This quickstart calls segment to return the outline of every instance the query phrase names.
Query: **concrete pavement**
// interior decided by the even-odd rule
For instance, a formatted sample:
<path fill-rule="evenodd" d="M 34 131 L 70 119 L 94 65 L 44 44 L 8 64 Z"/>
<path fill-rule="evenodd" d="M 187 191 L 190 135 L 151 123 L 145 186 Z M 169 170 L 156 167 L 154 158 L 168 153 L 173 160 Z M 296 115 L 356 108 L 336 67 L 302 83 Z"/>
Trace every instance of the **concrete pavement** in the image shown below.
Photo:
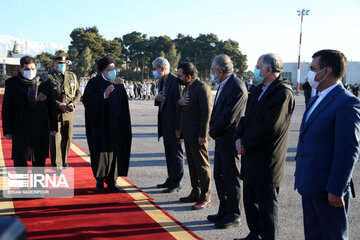
<path fill-rule="evenodd" d="M 248 230 L 243 209 L 241 219 L 242 227 L 225 230 L 218 230 L 211 223 L 206 220 L 207 215 L 217 213 L 218 201 L 214 182 L 212 182 L 212 205 L 205 210 L 195 211 L 191 209 L 191 204 L 187 204 L 179 202 L 179 198 L 187 195 L 191 192 L 188 168 L 186 162 L 183 183 L 184 189 L 178 193 L 168 194 L 161 193 L 161 190 L 156 188 L 156 185 L 165 181 L 167 175 L 163 144 L 157 140 L 157 107 L 155 107 L 152 100 L 135 100 L 129 101 L 131 114 L 133 137 L 131 160 L 128 179 L 152 197 L 157 204 L 199 236 L 205 239 L 230 239 L 247 236 Z M 293 190 L 295 165 L 294 158 L 295 156 L 300 124 L 305 107 L 303 96 L 296 96 L 296 105 L 291 124 L 285 172 L 280 192 L 279 202 L 280 240 L 303 239 L 303 230 L 301 200 L 300 196 L 297 192 Z M 88 152 L 85 132 L 84 111 L 83 105 L 79 104 L 76 109 L 74 125 L 74 142 Z M 360 228 L 357 227 L 360 220 L 360 200 L 356 198 L 351 201 L 349 218 L 350 234 L 350 239 L 356 239 L 360 234 Z M 360 171 L 357 165 L 354 174 L 354 180 L 355 188 L 359 190 L 360 178 Z M 210 142 L 209 146 L 209 150 L 211 157 L 212 168 L 213 167 L 214 147 L 214 142 Z M 95 187 L 95 181 L 89 183 L 89 187 Z"/>

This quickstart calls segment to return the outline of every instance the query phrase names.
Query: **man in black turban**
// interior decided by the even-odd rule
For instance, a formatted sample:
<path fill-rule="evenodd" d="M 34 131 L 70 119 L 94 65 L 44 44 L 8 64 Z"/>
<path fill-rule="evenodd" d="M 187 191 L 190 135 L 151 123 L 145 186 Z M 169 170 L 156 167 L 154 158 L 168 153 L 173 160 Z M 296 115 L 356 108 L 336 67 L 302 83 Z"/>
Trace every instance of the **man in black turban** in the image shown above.
<path fill-rule="evenodd" d="M 96 190 L 101 192 L 104 188 L 104 182 L 106 183 L 109 190 L 115 192 L 120 192 L 120 187 L 116 184 L 117 176 L 127 176 L 129 165 L 130 153 L 132 137 L 130 115 L 129 111 L 128 100 L 124 86 L 115 82 L 116 74 L 115 60 L 111 56 L 107 56 L 98 60 L 98 75 L 90 80 L 87 85 L 83 97 L 83 103 L 85 107 L 85 120 L 87 140 L 90 152 L 91 165 L 96 182 Z"/>

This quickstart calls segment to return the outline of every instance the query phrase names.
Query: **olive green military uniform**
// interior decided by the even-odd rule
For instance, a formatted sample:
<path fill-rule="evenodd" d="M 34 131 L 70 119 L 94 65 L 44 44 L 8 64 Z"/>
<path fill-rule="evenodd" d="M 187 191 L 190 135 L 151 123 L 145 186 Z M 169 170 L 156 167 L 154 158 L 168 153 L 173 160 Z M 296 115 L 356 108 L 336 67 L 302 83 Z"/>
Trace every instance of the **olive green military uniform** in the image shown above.
<path fill-rule="evenodd" d="M 57 117 L 58 123 L 58 132 L 54 137 L 50 136 L 50 146 L 51 160 L 52 166 L 61 169 L 65 166 L 67 166 L 67 157 L 69 153 L 73 135 L 73 125 L 74 111 L 69 113 L 63 113 L 60 108 L 61 103 L 70 104 L 68 103 L 73 103 L 74 107 L 79 102 L 81 97 L 81 93 L 77 79 L 75 74 L 69 71 L 65 71 L 63 74 L 55 70 L 51 70 L 47 76 L 52 80 L 55 98 L 58 109 L 58 113 Z"/>

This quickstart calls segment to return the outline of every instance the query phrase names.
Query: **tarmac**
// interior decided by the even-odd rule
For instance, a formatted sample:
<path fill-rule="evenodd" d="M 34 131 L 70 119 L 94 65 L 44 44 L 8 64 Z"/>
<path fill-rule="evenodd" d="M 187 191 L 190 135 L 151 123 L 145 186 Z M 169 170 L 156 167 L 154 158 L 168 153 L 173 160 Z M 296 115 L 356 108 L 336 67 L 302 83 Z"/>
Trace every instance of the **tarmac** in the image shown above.
<path fill-rule="evenodd" d="M 224 230 L 216 229 L 213 224 L 206 219 L 207 215 L 217 213 L 219 203 L 214 182 L 212 180 L 212 191 L 211 193 L 212 203 L 208 208 L 201 210 L 192 210 L 193 203 L 180 203 L 179 198 L 187 195 L 191 192 L 190 179 L 187 164 L 185 159 L 184 175 L 182 183 L 183 187 L 182 191 L 176 193 L 168 194 L 162 193 L 160 189 L 156 188 L 156 185 L 165 181 L 167 174 L 163 143 L 161 138 L 158 142 L 157 133 L 157 115 L 158 107 L 154 107 L 154 100 L 131 100 L 129 103 L 131 115 L 133 138 L 129 173 L 127 178 L 138 187 L 151 196 L 158 205 L 200 237 L 207 240 L 218 239 L 232 239 L 246 236 L 249 231 L 246 222 L 244 211 L 242 207 L 241 223 L 240 227 Z M 296 106 L 291 122 L 284 177 L 280 189 L 279 204 L 280 240 L 300 239 L 304 239 L 303 228 L 301 200 L 300 196 L 294 189 L 295 157 L 300 125 L 303 113 L 305 109 L 304 96 L 296 96 Z M 85 131 L 84 108 L 80 102 L 76 109 L 74 124 L 74 136 L 73 141 L 88 152 L 88 148 Z M 360 200 L 356 198 L 350 201 L 349 218 L 349 231 L 350 239 L 359 239 L 360 231 L 358 224 L 360 220 Z M 355 170 L 353 174 L 353 178 L 355 189 L 359 191 L 360 177 L 360 171 L 358 166 L 355 166 Z M 215 141 L 209 142 L 209 152 L 211 159 L 211 166 L 213 172 L 214 150 Z M 89 182 L 89 187 L 93 186 L 95 189 L 95 178 L 93 182 Z"/>

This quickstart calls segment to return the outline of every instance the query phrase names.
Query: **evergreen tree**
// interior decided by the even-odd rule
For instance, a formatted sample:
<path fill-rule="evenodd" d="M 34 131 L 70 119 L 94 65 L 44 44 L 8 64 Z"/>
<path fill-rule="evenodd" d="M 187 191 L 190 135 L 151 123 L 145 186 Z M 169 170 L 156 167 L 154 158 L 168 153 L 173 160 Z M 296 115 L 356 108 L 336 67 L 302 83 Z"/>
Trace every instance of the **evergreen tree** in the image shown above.
<path fill-rule="evenodd" d="M 19 54 L 19 45 L 17 41 L 15 41 L 14 46 L 12 52 L 12 53 L 17 54 Z"/>
<path fill-rule="evenodd" d="M 176 52 L 178 51 L 176 49 L 175 43 L 173 43 L 170 48 L 169 50 L 165 56 L 165 58 L 169 61 L 170 65 L 170 71 L 174 73 L 176 72 L 178 64 L 181 58 L 181 54 Z"/>
<path fill-rule="evenodd" d="M 39 60 L 39 61 L 41 65 L 41 67 L 47 71 L 52 67 L 52 60 L 49 58 L 53 55 L 50 53 L 46 52 L 42 52 L 42 53 L 36 56 L 35 59 Z"/>

